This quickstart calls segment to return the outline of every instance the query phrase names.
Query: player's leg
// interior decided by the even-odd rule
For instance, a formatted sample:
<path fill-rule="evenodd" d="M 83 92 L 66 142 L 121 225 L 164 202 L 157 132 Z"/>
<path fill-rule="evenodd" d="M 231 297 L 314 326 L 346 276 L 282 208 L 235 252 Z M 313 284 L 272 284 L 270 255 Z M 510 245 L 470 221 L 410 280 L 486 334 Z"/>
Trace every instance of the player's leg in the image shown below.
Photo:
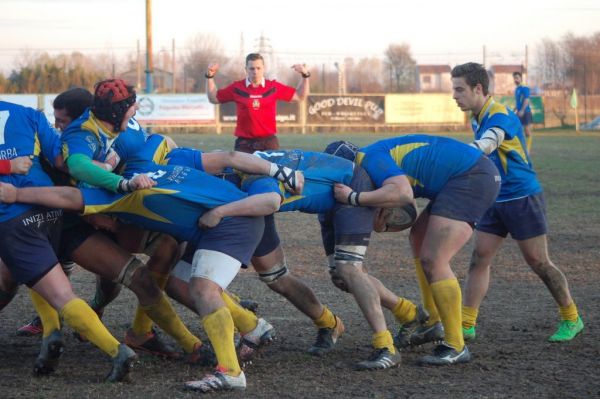
<path fill-rule="evenodd" d="M 12 301 L 18 290 L 18 286 L 13 280 L 10 272 L 8 268 L 0 258 L 0 311 Z"/>
<path fill-rule="evenodd" d="M 556 332 L 549 339 L 550 342 L 562 342 L 571 340 L 582 331 L 584 326 L 581 318 L 578 313 L 577 307 L 572 298 L 565 275 L 549 258 L 547 243 L 547 237 L 545 234 L 540 236 L 518 241 L 519 247 L 527 263 L 531 268 L 540 278 L 544 283 L 552 295 L 559 307 L 561 321 Z"/>
<path fill-rule="evenodd" d="M 475 328 L 477 318 L 480 306 L 487 293 L 489 286 L 491 262 L 503 243 L 505 237 L 481 231 L 476 231 L 475 236 L 475 247 L 472 254 L 463 292 L 462 322 L 463 332 L 464 339 L 474 339 L 476 335 Z"/>
<path fill-rule="evenodd" d="M 215 352 L 218 364 L 215 372 L 206 376 L 200 380 L 186 382 L 186 388 L 204 392 L 236 389 L 243 390 L 246 386 L 245 376 L 240 367 L 234 344 L 234 320 L 221 294 L 236 276 L 242 264 L 249 264 L 251 256 L 259 242 L 264 230 L 264 218 L 233 217 L 224 220 L 217 226 L 204 232 L 196 246 L 196 251 L 193 258 L 190 285 L 190 292 L 195 302 L 197 311 L 202 319 L 202 323 Z"/>
<path fill-rule="evenodd" d="M 265 217 L 265 231 L 252 259 L 252 265 L 259 275 L 260 280 L 267 284 L 270 289 L 284 297 L 299 310 L 311 319 L 318 329 L 317 341 L 309 349 L 309 353 L 320 356 L 332 350 L 338 338 L 342 335 L 344 328 L 342 321 L 331 312 L 327 307 L 322 305 L 311 288 L 289 270 L 287 266 L 285 257 L 275 226 L 273 215 Z"/>

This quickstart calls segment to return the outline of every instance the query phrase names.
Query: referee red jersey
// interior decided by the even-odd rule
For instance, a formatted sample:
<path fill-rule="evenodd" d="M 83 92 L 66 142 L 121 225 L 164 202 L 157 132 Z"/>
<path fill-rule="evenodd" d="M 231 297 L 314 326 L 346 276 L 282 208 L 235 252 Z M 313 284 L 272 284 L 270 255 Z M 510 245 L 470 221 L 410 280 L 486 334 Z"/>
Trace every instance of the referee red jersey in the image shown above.
<path fill-rule="evenodd" d="M 264 80 L 264 85 L 258 85 L 258 87 L 254 87 L 245 79 L 233 83 L 226 87 L 218 90 L 216 96 L 219 103 L 235 101 L 237 110 L 237 123 L 234 136 L 251 139 L 268 137 L 276 134 L 276 103 L 278 99 L 287 102 L 291 101 L 295 93 L 295 88 L 284 85 L 274 80 Z"/>

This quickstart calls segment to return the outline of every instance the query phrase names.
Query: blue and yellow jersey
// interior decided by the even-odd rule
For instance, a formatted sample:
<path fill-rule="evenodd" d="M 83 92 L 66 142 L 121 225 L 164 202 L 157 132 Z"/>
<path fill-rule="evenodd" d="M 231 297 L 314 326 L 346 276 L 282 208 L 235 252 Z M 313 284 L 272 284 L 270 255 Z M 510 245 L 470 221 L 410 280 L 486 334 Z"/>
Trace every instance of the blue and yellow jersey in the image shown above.
<path fill-rule="evenodd" d="M 501 181 L 501 187 L 497 201 L 502 202 L 528 196 L 542 191 L 526 149 L 526 140 L 524 136 L 522 126 L 517 116 L 505 106 L 496 102 L 490 97 L 486 102 L 478 117 L 471 120 L 472 126 L 475 135 L 475 139 L 479 139 L 487 129 L 495 127 L 502 129 L 505 133 L 504 140 L 498 149 L 491 153 L 489 157 L 500 171 Z"/>
<path fill-rule="evenodd" d="M 95 161 L 104 162 L 107 154 L 110 148 L 114 149 L 120 157 L 121 161 L 125 163 L 140 160 L 136 157 L 142 150 L 148 136 L 143 129 L 133 117 L 129 120 L 127 129 L 123 132 L 115 133 L 106 128 L 93 114 L 88 108 L 79 118 L 72 122 L 62 134 L 61 139 L 63 143 L 63 154 L 65 161 L 72 155 L 77 154 L 82 154 Z"/>
<path fill-rule="evenodd" d="M 384 181 L 390 177 L 406 175 L 412 187 L 415 198 L 422 197 L 432 199 L 439 193 L 448 180 L 469 170 L 482 155 L 480 151 L 468 145 L 450 138 L 418 134 L 413 134 L 379 141 L 361 149 L 357 155 L 356 162 L 365 169 L 377 187 L 381 187 Z"/>
<path fill-rule="evenodd" d="M 335 183 L 349 184 L 352 178 L 354 166 L 352 162 L 329 154 L 298 150 L 276 151 L 255 152 L 254 154 L 269 161 L 303 172 L 305 180 L 303 191 L 301 195 L 292 195 L 284 189 L 282 183 L 273 178 L 266 176 L 247 176 L 242 183 L 242 189 L 250 194 L 255 194 L 267 192 L 278 192 L 283 199 L 279 212 L 298 211 L 306 213 L 323 213 L 332 209 L 336 202 L 333 191 L 333 187 Z"/>
<path fill-rule="evenodd" d="M 182 241 L 191 241 L 198 238 L 201 233 L 197 225 L 198 218 L 207 210 L 231 202 L 246 198 L 248 195 L 232 184 L 203 172 L 182 166 L 164 165 L 158 165 L 149 162 L 139 168 L 156 181 L 157 185 L 150 189 L 136 191 L 126 195 L 95 188 L 87 188 L 81 189 L 84 203 L 84 214 L 109 213 L 126 221 L 137 224 L 148 230 L 163 232 L 173 236 Z"/>
<path fill-rule="evenodd" d="M 530 98 L 530 91 L 529 87 L 522 85 L 518 85 L 515 90 L 515 94 L 516 110 L 519 111 L 522 109 L 523 104 L 525 100 Z M 531 112 L 530 105 L 527 105 L 526 109 L 525 107 L 525 112 Z"/>
<path fill-rule="evenodd" d="M 60 138 L 58 134 L 49 123 L 42 112 L 16 104 L 0 101 L 0 159 L 7 160 L 22 156 L 31 156 L 33 164 L 27 175 L 0 175 L 0 181 L 12 184 L 17 187 L 38 186 L 53 186 L 52 182 L 48 175 L 43 171 L 40 162 L 40 157 L 45 157 L 53 166 L 61 151 Z M 5 221 L 13 218 L 33 207 L 31 205 L 19 204 L 0 204 L 0 221 Z"/>

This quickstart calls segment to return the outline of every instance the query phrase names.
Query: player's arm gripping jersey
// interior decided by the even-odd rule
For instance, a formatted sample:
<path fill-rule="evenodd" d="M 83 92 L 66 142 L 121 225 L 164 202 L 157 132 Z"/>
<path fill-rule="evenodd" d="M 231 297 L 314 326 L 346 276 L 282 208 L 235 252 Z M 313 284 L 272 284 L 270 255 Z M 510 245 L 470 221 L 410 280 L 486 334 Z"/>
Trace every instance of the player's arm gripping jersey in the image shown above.
<path fill-rule="evenodd" d="M 395 176 L 406 176 L 411 184 L 415 198 L 422 197 L 432 199 L 443 187 L 450 178 L 465 172 L 473 166 L 482 155 L 480 151 L 470 146 L 450 138 L 416 134 L 403 136 L 379 141 L 363 148 L 358 152 L 356 162 L 365 169 L 377 187 L 381 187 L 386 179 Z"/>

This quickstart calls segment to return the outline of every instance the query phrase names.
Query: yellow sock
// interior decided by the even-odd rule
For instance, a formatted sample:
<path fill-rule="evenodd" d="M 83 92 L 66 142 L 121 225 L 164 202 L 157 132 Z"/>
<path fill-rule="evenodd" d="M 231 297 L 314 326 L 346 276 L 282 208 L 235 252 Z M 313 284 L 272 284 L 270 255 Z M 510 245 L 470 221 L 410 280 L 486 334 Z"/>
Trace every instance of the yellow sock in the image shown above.
<path fill-rule="evenodd" d="M 398 302 L 392 310 L 392 312 L 397 320 L 401 324 L 405 324 L 411 322 L 416 319 L 417 312 L 417 308 L 415 304 L 408 300 L 404 298 L 399 298 Z"/>
<path fill-rule="evenodd" d="M 417 277 L 419 284 L 423 305 L 429 314 L 429 318 L 426 326 L 430 326 L 440 321 L 440 316 L 433 297 L 431 288 L 423 270 L 419 257 L 414 259 L 415 264 Z"/>
<path fill-rule="evenodd" d="M 149 316 L 159 326 L 169 335 L 183 348 L 186 353 L 190 353 L 193 351 L 196 344 L 202 342 L 190 332 L 179 317 L 175 312 L 167 298 L 161 294 L 161 298 L 156 304 L 147 306 L 140 306 L 143 312 Z"/>
<path fill-rule="evenodd" d="M 531 150 L 532 144 L 532 140 L 533 138 L 531 134 L 530 136 L 526 137 L 526 143 L 528 154 Z"/>
<path fill-rule="evenodd" d="M 334 314 L 325 306 L 323 306 L 323 311 L 320 317 L 318 318 L 313 320 L 314 324 L 320 329 L 323 328 L 329 328 L 333 329 L 336 326 L 337 322 Z"/>
<path fill-rule="evenodd" d="M 131 329 L 134 334 L 139 336 L 143 336 L 151 332 L 153 322 L 148 316 L 142 309 L 140 305 L 138 305 L 134 319 L 132 324 Z M 150 271 L 150 274 L 152 278 L 157 284 L 162 291 L 165 287 L 169 278 L 169 274 L 165 275 L 161 273 Z"/>
<path fill-rule="evenodd" d="M 253 330 L 257 326 L 258 320 L 257 316 L 252 312 L 240 306 L 238 302 L 233 299 L 227 292 L 224 291 L 220 294 L 226 306 L 229 310 L 235 326 L 241 334 L 247 333 Z"/>
<path fill-rule="evenodd" d="M 233 300 L 238 303 L 240 303 L 241 299 L 239 296 L 231 292 L 227 291 L 227 293 L 230 297 Z"/>
<path fill-rule="evenodd" d="M 119 343 L 111 334 L 102 323 L 95 312 L 89 306 L 86 302 L 79 298 L 70 301 L 60 310 L 60 314 L 67 325 L 80 334 L 86 337 L 91 342 L 103 351 L 113 358 L 117 356 Z"/>
<path fill-rule="evenodd" d="M 60 330 L 61 327 L 58 313 L 45 299 L 32 289 L 29 289 L 29 291 L 33 305 L 40 318 L 42 324 L 43 330 L 43 337 L 49 336 L 52 332 L 56 330 Z"/>
<path fill-rule="evenodd" d="M 465 306 L 463 304 L 462 309 L 462 326 L 467 329 L 468 329 L 475 326 L 478 315 L 478 309 L 476 308 Z"/>
<path fill-rule="evenodd" d="M 434 282 L 430 285 L 435 302 L 441 318 L 442 323 L 444 328 L 445 340 L 448 344 L 458 351 L 461 351 L 464 347 L 464 341 L 462 331 L 462 324 L 461 309 L 462 297 L 460 287 L 456 278 Z"/>
<path fill-rule="evenodd" d="M 234 331 L 234 324 L 230 312 L 225 306 L 202 318 L 202 323 L 215 352 L 218 362 L 218 366 L 224 368 L 227 374 L 238 376 L 241 372 L 233 341 Z"/>
<path fill-rule="evenodd" d="M 372 339 L 372 344 L 373 348 L 378 349 L 387 348 L 392 354 L 397 353 L 393 343 L 393 339 L 391 334 L 389 330 L 384 330 L 384 331 L 373 334 Z"/>
<path fill-rule="evenodd" d="M 577 308 L 574 302 L 571 303 L 571 304 L 565 307 L 559 307 L 559 311 L 561 318 L 561 320 L 568 320 L 572 322 L 576 322 L 578 318 L 579 317 Z"/>

